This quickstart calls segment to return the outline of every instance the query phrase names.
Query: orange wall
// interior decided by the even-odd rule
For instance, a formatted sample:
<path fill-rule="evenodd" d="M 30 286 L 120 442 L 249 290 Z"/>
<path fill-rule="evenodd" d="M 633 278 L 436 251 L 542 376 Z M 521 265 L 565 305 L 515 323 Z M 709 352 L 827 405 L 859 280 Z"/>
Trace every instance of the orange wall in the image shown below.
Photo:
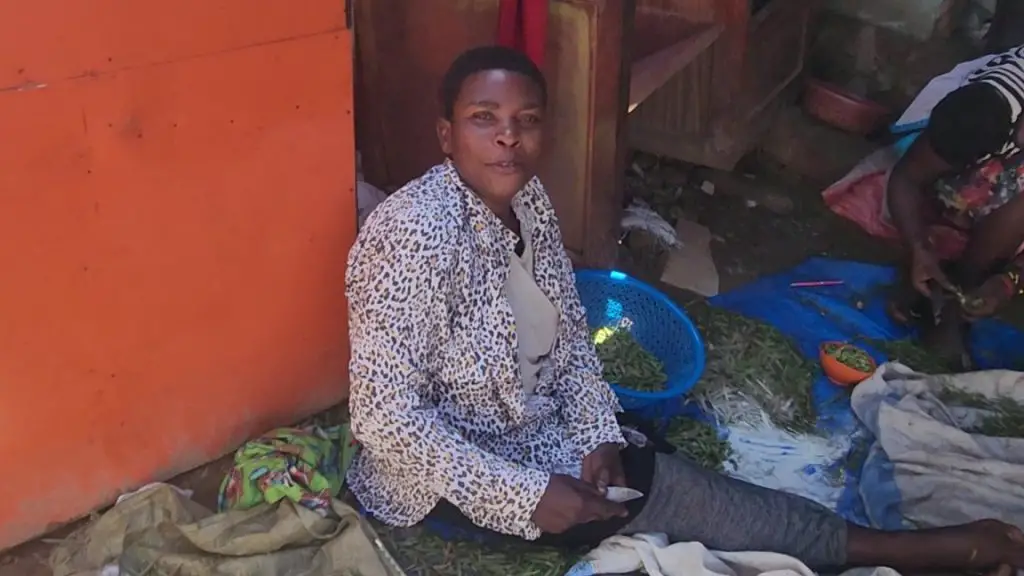
<path fill-rule="evenodd" d="M 341 0 L 305 0 L 300 6 L 284 0 L 177 0 L 171 3 L 130 0 L 34 0 L 0 5 L 0 468 L 4 469 L 0 502 L 0 550 L 104 504 L 121 492 L 153 479 L 164 479 L 230 451 L 245 438 L 334 403 L 345 395 L 348 355 L 343 291 L 345 258 L 355 235 L 354 156 L 352 113 L 352 41 Z"/>

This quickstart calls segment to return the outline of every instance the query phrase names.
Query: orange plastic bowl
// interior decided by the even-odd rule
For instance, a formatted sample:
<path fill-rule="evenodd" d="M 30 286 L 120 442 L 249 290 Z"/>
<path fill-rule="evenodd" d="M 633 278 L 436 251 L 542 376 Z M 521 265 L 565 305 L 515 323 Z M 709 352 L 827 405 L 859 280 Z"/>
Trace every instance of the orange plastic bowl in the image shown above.
<path fill-rule="evenodd" d="M 872 133 L 883 125 L 889 113 L 889 109 L 877 103 L 859 96 L 841 87 L 814 79 L 809 79 L 806 84 L 803 101 L 804 110 L 812 116 L 835 127 L 857 134 L 866 135 Z"/>
<path fill-rule="evenodd" d="M 863 349 L 844 342 L 831 341 L 822 343 L 819 349 L 819 359 L 825 374 L 829 380 L 838 385 L 847 387 L 856 385 L 871 376 L 877 366 L 875 362 Z M 834 346 L 853 348 L 864 354 L 870 362 L 871 371 L 863 372 L 842 363 L 826 351 Z"/>

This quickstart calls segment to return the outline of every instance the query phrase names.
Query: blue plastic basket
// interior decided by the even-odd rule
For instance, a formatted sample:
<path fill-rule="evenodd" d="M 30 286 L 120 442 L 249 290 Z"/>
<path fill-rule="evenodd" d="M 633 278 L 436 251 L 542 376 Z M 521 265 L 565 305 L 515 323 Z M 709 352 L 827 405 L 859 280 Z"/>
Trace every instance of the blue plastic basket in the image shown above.
<path fill-rule="evenodd" d="M 610 382 L 625 410 L 643 410 L 672 404 L 679 405 L 682 397 L 694 387 L 705 368 L 705 353 L 703 340 L 692 322 L 679 306 L 658 290 L 621 272 L 602 270 L 581 270 L 576 272 L 576 284 L 582 303 L 586 309 L 588 324 L 592 330 L 606 327 L 630 330 L 636 341 L 663 363 L 668 380 L 664 390 L 652 392 L 639 391 L 618 386 Z"/>

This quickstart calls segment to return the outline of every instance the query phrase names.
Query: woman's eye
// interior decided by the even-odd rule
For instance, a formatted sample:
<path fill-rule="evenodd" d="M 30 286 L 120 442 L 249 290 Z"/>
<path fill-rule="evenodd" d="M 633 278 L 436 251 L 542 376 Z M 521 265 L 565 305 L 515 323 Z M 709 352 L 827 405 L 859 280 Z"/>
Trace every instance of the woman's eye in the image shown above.
<path fill-rule="evenodd" d="M 482 121 L 490 121 L 494 119 L 493 113 L 486 111 L 478 111 L 473 113 L 471 117 L 475 120 Z"/>
<path fill-rule="evenodd" d="M 539 116 L 532 114 L 527 114 L 522 117 L 520 121 L 524 125 L 529 126 L 538 124 L 541 122 L 541 118 Z"/>

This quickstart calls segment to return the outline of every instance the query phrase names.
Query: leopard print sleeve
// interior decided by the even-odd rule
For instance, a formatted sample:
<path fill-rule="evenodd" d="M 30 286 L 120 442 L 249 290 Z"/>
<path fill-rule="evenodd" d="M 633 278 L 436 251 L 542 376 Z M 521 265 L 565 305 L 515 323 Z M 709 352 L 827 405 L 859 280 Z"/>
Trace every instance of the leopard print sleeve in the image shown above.
<path fill-rule="evenodd" d="M 405 501 L 422 488 L 451 502 L 477 525 L 528 539 L 539 538 L 540 532 L 530 517 L 546 488 L 550 474 L 500 458 L 472 444 L 453 428 L 429 400 L 430 374 L 436 343 L 444 332 L 446 301 L 454 258 L 451 226 L 446 227 L 437 217 L 423 218 L 422 210 L 413 216 L 403 215 L 397 200 L 373 217 L 350 254 L 348 283 L 351 353 L 351 426 L 366 455 L 400 485 L 391 487 Z"/>

